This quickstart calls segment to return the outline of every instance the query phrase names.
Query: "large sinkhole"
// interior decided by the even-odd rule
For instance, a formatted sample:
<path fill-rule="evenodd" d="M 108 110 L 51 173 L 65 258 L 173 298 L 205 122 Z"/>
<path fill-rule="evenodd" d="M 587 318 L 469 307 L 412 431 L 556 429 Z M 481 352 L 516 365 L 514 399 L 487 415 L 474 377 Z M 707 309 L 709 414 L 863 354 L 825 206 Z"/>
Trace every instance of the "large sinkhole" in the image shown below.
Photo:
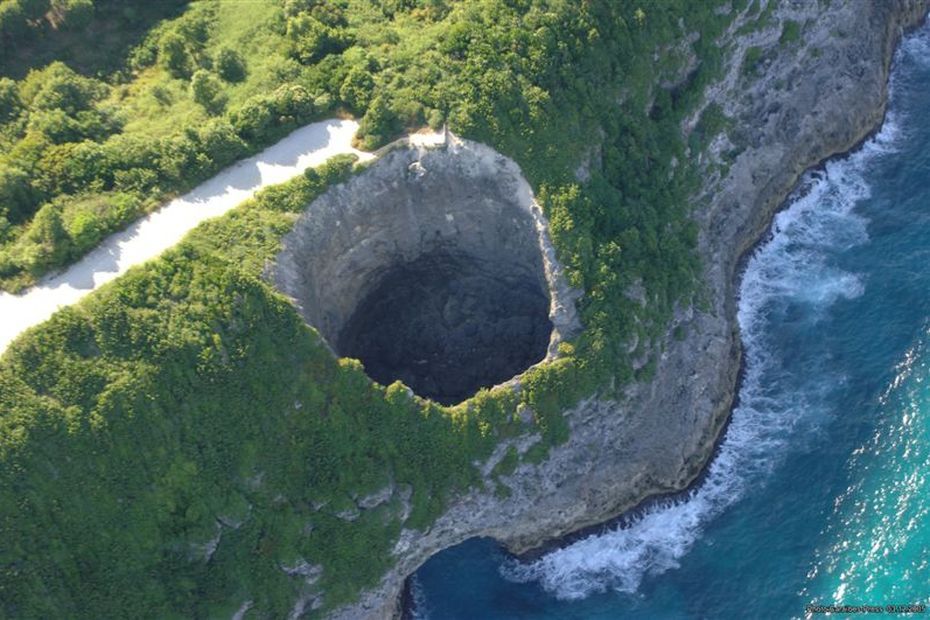
<path fill-rule="evenodd" d="M 507 273 L 506 264 L 490 262 L 474 255 L 435 250 L 412 261 L 389 267 L 351 316 L 339 335 L 336 348 L 340 354 L 360 359 L 371 377 L 384 384 L 400 379 L 417 393 L 445 404 L 457 403 L 482 387 L 491 386 L 511 377 L 545 357 L 552 327 L 548 317 L 549 299 L 537 279 Z"/>
<path fill-rule="evenodd" d="M 382 156 L 365 171 L 328 191 L 309 206 L 285 240 L 272 274 L 278 287 L 293 298 L 306 321 L 317 329 L 337 355 L 360 359 L 370 377 L 384 385 L 400 379 L 419 395 L 446 404 L 458 403 L 478 391 L 513 378 L 551 353 L 564 327 L 575 321 L 573 304 L 558 301 L 557 275 L 541 214 L 515 164 L 484 145 L 454 139 L 432 147 L 404 145 Z"/>

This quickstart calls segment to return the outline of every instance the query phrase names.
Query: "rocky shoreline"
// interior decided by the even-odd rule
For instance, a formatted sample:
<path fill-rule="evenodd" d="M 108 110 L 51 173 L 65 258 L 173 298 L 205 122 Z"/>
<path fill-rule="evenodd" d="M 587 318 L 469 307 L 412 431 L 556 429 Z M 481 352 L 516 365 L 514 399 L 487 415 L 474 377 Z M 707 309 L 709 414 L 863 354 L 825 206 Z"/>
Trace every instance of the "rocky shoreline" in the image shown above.
<path fill-rule="evenodd" d="M 401 595 L 407 577 L 433 554 L 475 536 L 493 537 L 515 553 L 522 553 L 614 519 L 659 496 L 683 491 L 697 480 L 713 453 L 737 396 L 741 351 L 736 314 L 740 263 L 764 236 L 774 216 L 804 171 L 860 144 L 881 124 L 887 101 L 887 86 L 893 51 L 904 32 L 921 24 L 930 6 L 930 0 L 858 0 L 822 7 L 814 3 L 785 3 L 774 10 L 772 23 L 759 31 L 740 34 L 741 16 L 736 15 L 728 39 L 728 63 L 722 79 L 708 89 L 706 104 L 716 103 L 732 121 L 732 128 L 713 141 L 703 157 L 708 179 L 695 206 L 695 218 L 700 226 L 699 249 L 705 268 L 706 308 L 681 308 L 669 330 L 684 330 L 683 340 L 667 337 L 654 380 L 631 386 L 622 402 L 587 399 L 567 414 L 572 428 L 571 440 L 551 452 L 550 459 L 537 466 L 523 465 L 503 479 L 513 492 L 507 499 L 475 491 L 459 498 L 428 532 L 403 531 L 395 551 L 399 561 L 378 586 L 364 593 L 356 604 L 335 610 L 335 618 L 385 618 L 399 615 Z M 800 40 L 786 45 L 779 40 L 783 23 L 790 20 L 805 25 Z M 751 47 L 762 51 L 753 71 L 746 72 L 742 60 Z M 504 455 L 499 449 L 488 466 Z M 723 174 L 712 173 L 727 164 Z"/>

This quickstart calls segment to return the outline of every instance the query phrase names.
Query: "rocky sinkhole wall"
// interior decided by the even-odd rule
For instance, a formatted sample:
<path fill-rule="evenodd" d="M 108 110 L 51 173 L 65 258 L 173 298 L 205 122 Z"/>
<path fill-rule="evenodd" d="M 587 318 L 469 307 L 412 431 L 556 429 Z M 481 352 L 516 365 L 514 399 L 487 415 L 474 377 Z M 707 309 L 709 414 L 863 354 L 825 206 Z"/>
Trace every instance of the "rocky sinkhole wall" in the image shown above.
<path fill-rule="evenodd" d="M 278 288 L 292 298 L 309 324 L 316 327 L 336 354 L 360 359 L 370 377 L 384 385 L 399 379 L 420 395 L 448 405 L 462 401 L 480 389 L 506 381 L 555 352 L 557 342 L 578 327 L 573 301 L 563 283 L 546 232 L 546 223 L 515 163 L 483 145 L 450 137 L 440 143 L 427 146 L 407 141 L 393 148 L 348 182 L 332 188 L 310 205 L 287 236 L 271 273 Z"/>

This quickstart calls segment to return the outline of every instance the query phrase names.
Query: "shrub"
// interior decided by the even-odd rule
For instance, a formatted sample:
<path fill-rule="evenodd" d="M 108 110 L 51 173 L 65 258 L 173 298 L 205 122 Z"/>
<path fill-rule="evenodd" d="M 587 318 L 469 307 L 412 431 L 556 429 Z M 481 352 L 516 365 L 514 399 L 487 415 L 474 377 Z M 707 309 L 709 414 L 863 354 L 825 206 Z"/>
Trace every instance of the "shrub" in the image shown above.
<path fill-rule="evenodd" d="M 194 101 L 200 105 L 212 115 L 215 115 L 222 111 L 226 102 L 226 97 L 222 91 L 222 87 L 216 76 L 206 70 L 200 69 L 195 72 L 191 79 L 190 89 Z"/>
<path fill-rule="evenodd" d="M 362 148 L 371 149 L 382 145 L 403 129 L 399 119 L 382 96 L 377 96 L 370 104 L 366 113 L 360 122 L 358 134 L 362 137 Z"/>
<path fill-rule="evenodd" d="M 755 72 L 757 66 L 761 61 L 763 54 L 762 48 L 755 46 L 751 46 L 746 51 L 741 70 L 743 74 L 747 75 Z"/>
<path fill-rule="evenodd" d="M 64 18 L 64 27 L 71 30 L 78 30 L 86 27 L 93 18 L 94 10 L 93 0 L 64 0 L 64 2 L 59 1 L 54 3 Z"/>
<path fill-rule="evenodd" d="M 159 64 L 169 72 L 169 74 L 176 78 L 185 78 L 190 74 L 191 66 L 191 60 L 183 38 L 177 32 L 169 31 L 162 36 L 159 42 L 157 56 Z"/>
<path fill-rule="evenodd" d="M 36 203 L 36 197 L 29 182 L 29 176 L 19 168 L 6 164 L 0 163 L 0 204 L 5 210 L 5 215 L 10 221 L 17 223 L 25 220 L 32 212 Z"/>
<path fill-rule="evenodd" d="M 14 0 L 8 0 L 10 1 L 0 2 L 0 38 L 9 44 L 22 38 L 29 30 L 25 15 L 18 1 Z"/>
<path fill-rule="evenodd" d="M 364 112 L 368 105 L 374 86 L 374 80 L 371 74 L 366 68 L 360 67 L 354 67 L 347 73 L 346 77 L 341 86 L 339 92 L 340 99 L 344 102 L 347 107 L 357 113 Z"/>
<path fill-rule="evenodd" d="M 5 123 L 18 116 L 21 111 L 22 106 L 16 86 L 16 82 L 8 78 L 0 78 L 0 123 Z"/>
<path fill-rule="evenodd" d="M 60 110 L 73 117 L 79 111 L 89 109 L 94 103 L 105 97 L 109 89 L 103 82 L 79 75 L 62 62 L 55 61 L 43 69 L 30 71 L 21 87 L 21 96 L 31 110 Z"/>
<path fill-rule="evenodd" d="M 246 74 L 244 61 L 239 53 L 229 48 L 221 48 L 217 54 L 214 63 L 215 68 L 219 76 L 224 80 L 230 82 L 239 82 L 245 79 Z"/>
<path fill-rule="evenodd" d="M 286 33 L 290 46 L 290 54 L 302 64 L 311 64 L 332 53 L 337 53 L 349 46 L 351 40 L 344 31 L 328 26 L 312 15 L 302 13 L 288 20 Z"/>

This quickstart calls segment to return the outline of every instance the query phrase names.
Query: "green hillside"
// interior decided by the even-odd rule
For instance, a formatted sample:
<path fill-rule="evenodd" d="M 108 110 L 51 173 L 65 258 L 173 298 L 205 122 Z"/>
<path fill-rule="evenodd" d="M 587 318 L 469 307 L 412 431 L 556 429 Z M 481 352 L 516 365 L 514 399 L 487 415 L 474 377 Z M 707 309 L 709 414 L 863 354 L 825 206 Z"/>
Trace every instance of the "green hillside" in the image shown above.
<path fill-rule="evenodd" d="M 564 410 L 588 394 L 615 396 L 628 381 L 649 376 L 652 363 L 634 373 L 632 363 L 663 336 L 674 304 L 692 304 L 699 272 L 688 199 L 697 185 L 692 161 L 725 120 L 713 109 L 692 136 L 683 136 L 681 120 L 695 109 L 724 52 L 714 42 L 733 17 L 708 3 L 598 0 L 262 0 L 127 4 L 113 0 L 2 0 L 0 9 L 0 222 L 0 286 L 13 291 L 90 250 L 106 235 L 233 162 L 313 120 L 339 115 L 360 118 L 359 146 L 376 148 L 409 129 L 446 124 L 460 135 L 490 144 L 521 164 L 551 222 L 551 233 L 571 282 L 586 292 L 579 306 L 585 330 L 557 361 L 527 373 L 521 394 L 495 389 L 450 409 L 412 398 L 402 386 L 373 385 L 353 360 L 337 360 L 261 274 L 301 210 L 330 184 L 352 175 L 352 162 L 341 159 L 265 192 L 218 220 L 205 224 L 163 257 L 136 269 L 21 337 L 0 357 L 0 541 L 0 615 L 8 617 L 204 617 L 231 613 L 249 599 L 256 617 L 281 617 L 307 589 L 323 592 L 321 613 L 347 601 L 382 575 L 401 527 L 426 528 L 459 491 L 485 483 L 473 463 L 505 438 L 540 431 L 544 440 L 525 458 L 544 459 L 547 447 L 568 439 Z M 389 484 L 410 485 L 410 514 L 395 501 L 352 515 L 356 500 Z M 284 570 L 302 563 L 323 566 L 315 586 Z M 624 293 L 636 282 L 645 290 L 643 305 Z M 515 414 L 521 402 L 537 414 L 530 423 Z"/>

